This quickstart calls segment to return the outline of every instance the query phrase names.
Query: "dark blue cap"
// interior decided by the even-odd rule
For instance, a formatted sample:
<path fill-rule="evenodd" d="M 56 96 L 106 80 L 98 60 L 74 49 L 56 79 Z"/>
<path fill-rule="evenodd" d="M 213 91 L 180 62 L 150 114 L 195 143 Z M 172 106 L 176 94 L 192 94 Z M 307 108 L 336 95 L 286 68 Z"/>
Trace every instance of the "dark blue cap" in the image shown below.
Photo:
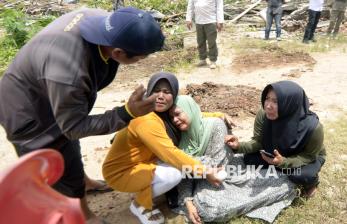
<path fill-rule="evenodd" d="M 146 55 L 158 51 L 162 48 L 165 38 L 160 28 L 160 26 L 150 14 L 144 11 L 131 7 L 125 7 L 105 16 L 93 16 L 87 17 L 80 23 L 80 31 L 83 38 L 87 41 L 99 45 L 120 48 L 134 55 Z"/>

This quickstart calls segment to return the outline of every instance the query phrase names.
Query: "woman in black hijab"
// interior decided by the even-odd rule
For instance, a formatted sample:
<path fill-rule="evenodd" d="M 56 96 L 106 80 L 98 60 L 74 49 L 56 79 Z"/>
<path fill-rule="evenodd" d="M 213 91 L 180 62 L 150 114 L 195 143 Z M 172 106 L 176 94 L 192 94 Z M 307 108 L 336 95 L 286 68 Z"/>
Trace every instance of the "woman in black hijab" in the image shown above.
<path fill-rule="evenodd" d="M 147 91 L 146 95 L 148 98 L 153 92 L 154 94 L 156 85 L 159 81 L 164 80 L 169 83 L 169 84 L 171 88 L 173 99 L 173 103 L 178 95 L 179 85 L 177 78 L 174 75 L 170 73 L 160 72 L 161 73 L 154 74 L 150 79 L 147 86 Z M 173 125 L 169 116 L 169 111 L 167 108 L 167 110 L 159 112 L 158 111 L 154 111 L 163 121 L 168 135 L 172 140 L 175 146 L 178 146 L 180 138 L 180 131 Z M 173 106 L 171 105 L 170 105 L 169 109 Z"/>
<path fill-rule="evenodd" d="M 245 153 L 244 161 L 248 165 L 262 165 L 265 169 L 269 165 L 275 165 L 288 175 L 289 179 L 293 182 L 304 187 L 305 196 L 309 197 L 313 196 L 319 183 L 318 174 L 325 161 L 325 148 L 323 144 L 324 136 L 323 127 L 319 121 L 318 116 L 313 112 L 309 110 L 309 104 L 308 99 L 303 89 L 297 84 L 291 81 L 281 81 L 265 86 L 261 96 L 262 109 L 257 113 L 254 125 L 254 133 L 251 141 L 239 143 L 237 137 L 232 135 L 226 136 L 225 141 L 230 147 L 238 153 Z"/>

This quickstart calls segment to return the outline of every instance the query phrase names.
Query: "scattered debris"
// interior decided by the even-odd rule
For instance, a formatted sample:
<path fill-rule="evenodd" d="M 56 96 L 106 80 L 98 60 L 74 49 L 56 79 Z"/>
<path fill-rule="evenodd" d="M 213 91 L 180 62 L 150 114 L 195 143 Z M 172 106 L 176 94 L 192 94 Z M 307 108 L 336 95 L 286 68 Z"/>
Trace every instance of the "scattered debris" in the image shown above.
<path fill-rule="evenodd" d="M 239 22 L 246 23 L 252 26 L 264 27 L 266 20 L 266 15 L 267 3 L 264 1 L 257 1 L 245 10 L 243 10 L 247 7 L 244 2 L 234 2 L 230 4 L 226 4 L 224 8 L 225 12 L 225 18 L 231 23 Z M 291 32 L 304 29 L 307 23 L 308 11 L 308 1 L 294 0 L 288 3 L 282 5 L 283 15 L 281 21 L 283 31 L 284 30 Z M 322 12 L 320 21 L 325 21 L 330 17 L 330 12 L 328 7 L 324 7 Z"/>
<path fill-rule="evenodd" d="M 240 14 L 230 21 L 231 23 L 235 22 L 248 12 L 259 4 L 260 4 L 262 0 L 258 0 L 258 1 L 250 6 L 244 11 Z"/>
<path fill-rule="evenodd" d="M 38 1 L 32 0 L 28 0 L 24 1 L 6 1 L 3 3 L 3 7 L 9 9 L 22 9 L 22 11 L 29 15 L 50 15 L 59 16 L 71 11 L 78 7 L 77 4 L 68 4 L 63 2 L 65 1 L 57 0 L 54 1 L 50 0 L 42 0 Z"/>

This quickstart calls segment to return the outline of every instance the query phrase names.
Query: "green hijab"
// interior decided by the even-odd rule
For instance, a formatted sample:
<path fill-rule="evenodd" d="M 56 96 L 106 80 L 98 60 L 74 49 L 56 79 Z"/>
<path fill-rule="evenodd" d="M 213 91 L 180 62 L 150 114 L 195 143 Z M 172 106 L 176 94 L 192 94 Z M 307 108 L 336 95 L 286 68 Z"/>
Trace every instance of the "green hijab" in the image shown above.
<path fill-rule="evenodd" d="M 203 118 L 199 105 L 196 103 L 192 97 L 185 95 L 181 95 L 176 97 L 175 105 L 179 107 L 183 111 L 187 114 L 190 121 L 190 126 L 187 131 L 183 131 L 181 135 L 181 139 L 178 147 L 188 154 L 194 156 L 200 156 L 204 155 L 206 149 L 211 137 L 213 124 L 215 119 L 213 118 Z"/>

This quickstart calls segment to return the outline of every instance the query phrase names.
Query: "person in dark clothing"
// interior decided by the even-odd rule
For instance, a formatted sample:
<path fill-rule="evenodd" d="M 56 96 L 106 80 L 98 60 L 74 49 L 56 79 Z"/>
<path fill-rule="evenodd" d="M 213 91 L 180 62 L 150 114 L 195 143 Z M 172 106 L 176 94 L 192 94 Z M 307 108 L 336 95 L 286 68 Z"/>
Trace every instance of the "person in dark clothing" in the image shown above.
<path fill-rule="evenodd" d="M 281 0 L 267 0 L 268 5 L 266 13 L 266 21 L 265 36 L 264 40 L 269 40 L 270 33 L 273 20 L 275 20 L 276 30 L 276 38 L 279 42 L 281 39 L 281 19 L 283 10 L 282 9 L 282 5 L 283 1 Z"/>
<path fill-rule="evenodd" d="M 55 189 L 67 196 L 81 198 L 81 206 L 86 217 L 90 223 L 100 223 L 99 219 L 89 210 L 85 198 L 85 189 L 84 172 L 81 157 L 79 139 L 87 136 L 100 135 L 112 133 L 126 126 L 134 117 L 141 116 L 153 111 L 156 95 L 143 99 L 145 90 L 143 86 L 137 87 L 125 105 L 109 110 L 102 114 L 89 115 L 97 96 L 97 92 L 109 85 L 115 77 L 120 64 L 127 64 L 134 63 L 161 49 L 163 45 L 164 38 L 159 25 L 147 12 L 129 7 L 110 13 L 97 9 L 81 9 L 64 15 L 54 21 L 35 36 L 20 50 L 0 81 L 0 123 L 6 131 L 8 140 L 15 146 L 16 151 L 19 156 L 41 148 L 52 148 L 57 150 L 63 155 L 65 162 L 65 171 L 60 180 L 54 185 Z"/>
<path fill-rule="evenodd" d="M 338 34 L 340 26 L 345 17 L 344 15 L 346 10 L 347 4 L 347 0 L 334 0 L 332 4 L 332 7 L 330 15 L 330 21 L 329 26 L 327 30 L 327 34 L 330 35 L 332 32 L 333 30 L 333 35 L 336 36 Z"/>
<path fill-rule="evenodd" d="M 308 18 L 308 22 L 306 27 L 305 30 L 303 41 L 303 43 L 308 44 L 309 42 L 310 41 L 315 42 L 314 35 L 316 28 L 320 18 L 321 12 L 323 8 L 323 6 L 324 0 L 311 0 L 309 1 Z"/>
<path fill-rule="evenodd" d="M 274 165 L 287 174 L 290 180 L 296 184 L 303 186 L 307 197 L 313 196 L 319 183 L 318 174 L 325 161 L 326 152 L 323 144 L 324 136 L 323 127 L 319 121 L 318 116 L 313 112 L 309 110 L 309 104 L 308 99 L 303 89 L 296 83 L 289 81 L 281 81 L 266 86 L 262 93 L 261 97 L 262 109 L 257 113 L 254 125 L 254 133 L 251 141 L 239 143 L 237 137 L 232 135 L 226 136 L 225 141 L 236 153 L 245 153 L 244 162 L 249 165 L 261 165 L 266 168 L 269 165 Z M 267 152 L 274 155 L 274 159 L 259 151 L 263 149 Z"/>

